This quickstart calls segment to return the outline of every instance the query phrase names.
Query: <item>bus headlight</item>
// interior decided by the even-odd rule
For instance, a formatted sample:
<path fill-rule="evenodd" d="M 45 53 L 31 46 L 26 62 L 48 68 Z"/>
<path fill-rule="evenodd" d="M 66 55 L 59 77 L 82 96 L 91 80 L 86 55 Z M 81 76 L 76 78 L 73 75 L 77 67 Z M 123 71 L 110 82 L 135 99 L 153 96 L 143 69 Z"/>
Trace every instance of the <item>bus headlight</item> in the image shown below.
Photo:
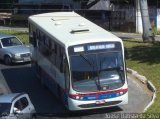
<path fill-rule="evenodd" d="M 69 97 L 76 100 L 83 100 L 85 98 L 82 96 L 70 94 Z"/>
<path fill-rule="evenodd" d="M 125 93 L 121 92 L 120 91 L 120 95 L 123 95 Z"/>
<path fill-rule="evenodd" d="M 74 97 L 78 100 L 81 98 L 78 96 Z"/>

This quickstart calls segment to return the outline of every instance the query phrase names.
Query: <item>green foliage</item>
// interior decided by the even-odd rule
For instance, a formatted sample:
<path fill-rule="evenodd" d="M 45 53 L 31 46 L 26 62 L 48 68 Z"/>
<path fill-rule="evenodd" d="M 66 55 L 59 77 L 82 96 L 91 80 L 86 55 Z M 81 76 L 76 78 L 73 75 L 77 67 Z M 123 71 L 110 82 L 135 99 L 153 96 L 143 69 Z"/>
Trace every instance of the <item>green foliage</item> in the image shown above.
<path fill-rule="evenodd" d="M 28 34 L 27 32 L 22 32 L 11 30 L 0 30 L 0 33 L 9 34 L 16 35 L 23 43 L 28 44 L 29 43 L 29 39 Z"/>
<path fill-rule="evenodd" d="M 153 26 L 152 29 L 152 33 L 154 33 L 156 35 L 160 35 L 160 30 L 159 32 L 155 26 Z"/>
<path fill-rule="evenodd" d="M 137 71 L 142 75 L 146 76 L 146 78 L 152 82 L 155 86 L 157 90 L 157 97 L 154 104 L 151 107 L 147 112 L 150 113 L 160 113 L 160 96 L 159 92 L 160 88 L 160 42 L 152 43 L 143 43 L 143 41 L 137 40 L 127 40 L 123 42 L 125 43 L 124 44 L 127 49 L 128 53 L 128 58 L 126 62 L 128 67 Z"/>

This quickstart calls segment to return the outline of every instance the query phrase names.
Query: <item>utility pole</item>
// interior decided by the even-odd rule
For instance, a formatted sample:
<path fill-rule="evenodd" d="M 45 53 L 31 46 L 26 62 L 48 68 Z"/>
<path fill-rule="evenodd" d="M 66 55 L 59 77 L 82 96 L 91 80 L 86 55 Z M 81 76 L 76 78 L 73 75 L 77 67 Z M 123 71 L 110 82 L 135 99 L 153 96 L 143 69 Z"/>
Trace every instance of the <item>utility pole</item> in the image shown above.
<path fill-rule="evenodd" d="M 134 1 L 136 2 L 136 32 L 139 33 L 143 33 L 142 20 L 141 12 L 140 9 L 139 0 Z"/>

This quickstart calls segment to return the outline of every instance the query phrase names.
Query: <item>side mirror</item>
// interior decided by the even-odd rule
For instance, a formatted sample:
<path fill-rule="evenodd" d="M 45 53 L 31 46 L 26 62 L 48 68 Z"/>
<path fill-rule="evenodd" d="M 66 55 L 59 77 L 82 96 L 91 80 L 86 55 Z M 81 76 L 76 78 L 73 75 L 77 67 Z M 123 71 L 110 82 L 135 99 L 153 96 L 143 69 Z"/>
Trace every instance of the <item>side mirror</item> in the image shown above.
<path fill-rule="evenodd" d="M 18 108 L 14 107 L 13 112 L 15 114 L 20 114 L 21 112 Z"/>

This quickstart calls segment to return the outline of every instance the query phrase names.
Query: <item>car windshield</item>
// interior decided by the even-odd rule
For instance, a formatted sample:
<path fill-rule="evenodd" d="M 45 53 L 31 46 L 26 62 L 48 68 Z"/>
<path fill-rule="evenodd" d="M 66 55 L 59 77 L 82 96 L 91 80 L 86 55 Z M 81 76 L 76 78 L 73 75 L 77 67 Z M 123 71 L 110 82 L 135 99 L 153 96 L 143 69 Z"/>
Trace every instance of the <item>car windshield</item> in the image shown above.
<path fill-rule="evenodd" d="M 22 43 L 15 37 L 7 37 L 9 38 L 5 38 L 1 39 L 1 40 L 3 47 L 8 47 L 13 46 L 22 45 Z"/>
<path fill-rule="evenodd" d="M 82 91 L 90 91 L 107 90 L 120 88 L 124 83 L 124 70 L 122 53 L 120 52 L 105 52 L 107 53 L 84 54 L 79 55 L 71 56 L 71 74 L 73 83 L 73 87 L 75 90 Z"/>
<path fill-rule="evenodd" d="M 0 103 L 0 116 L 3 116 L 3 114 L 9 114 L 10 113 L 11 103 Z"/>

